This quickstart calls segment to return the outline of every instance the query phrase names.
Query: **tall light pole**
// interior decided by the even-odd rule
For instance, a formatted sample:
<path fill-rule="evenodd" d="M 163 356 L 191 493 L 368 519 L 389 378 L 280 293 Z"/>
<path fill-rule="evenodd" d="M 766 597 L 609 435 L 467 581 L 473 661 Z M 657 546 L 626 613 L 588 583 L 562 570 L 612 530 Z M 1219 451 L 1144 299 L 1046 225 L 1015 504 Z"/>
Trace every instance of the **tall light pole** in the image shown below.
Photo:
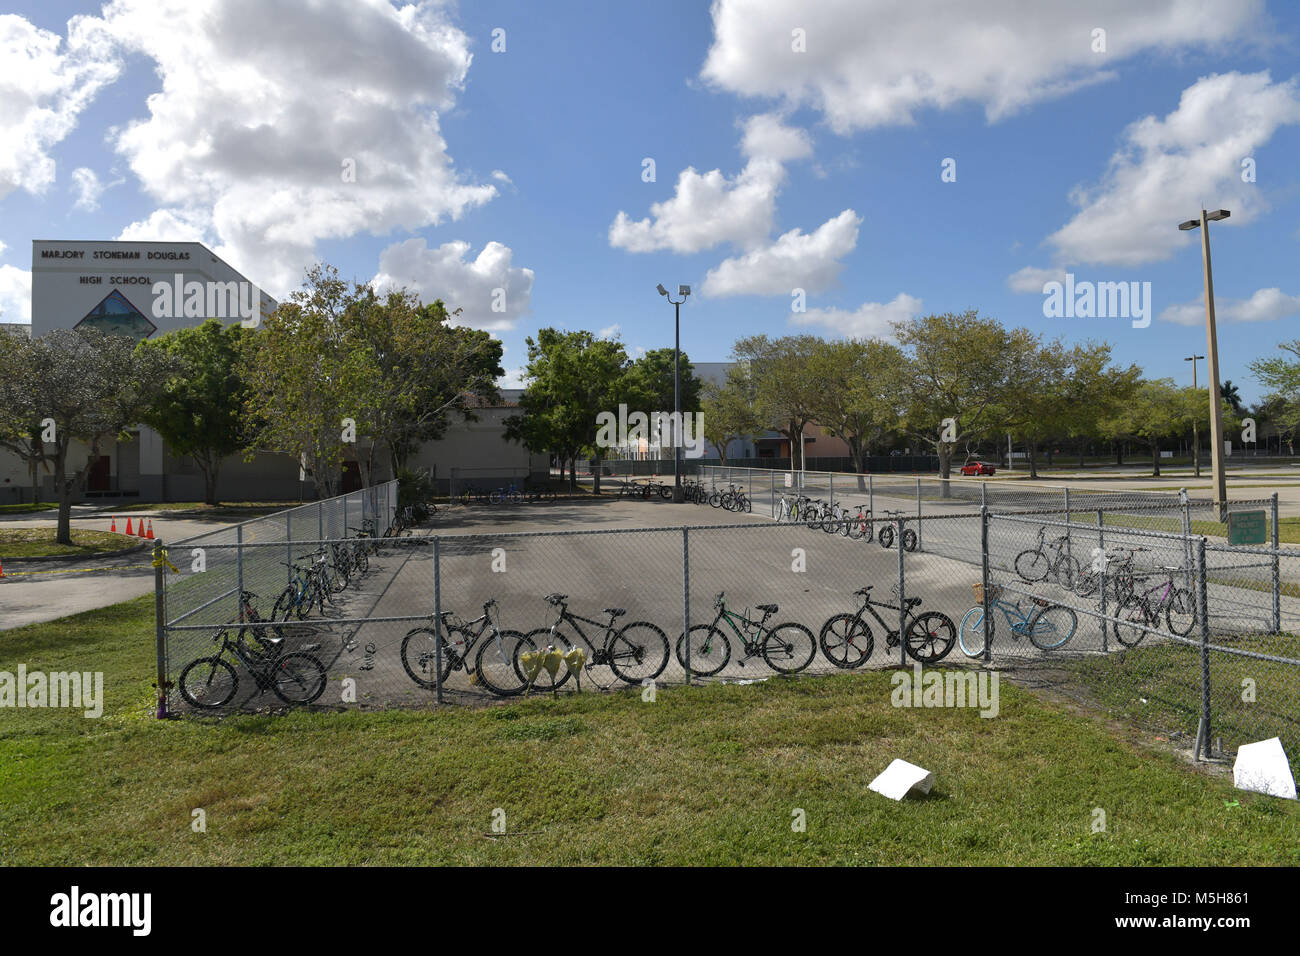
<path fill-rule="evenodd" d="M 1215 486 L 1214 497 L 1219 522 L 1226 520 L 1227 507 L 1226 480 L 1224 469 L 1224 447 L 1213 287 L 1208 222 L 1229 218 L 1230 211 L 1222 209 L 1211 212 L 1202 209 L 1199 219 L 1188 220 L 1178 225 L 1180 230 L 1187 231 L 1200 227 L 1202 234 L 1202 243 L 1205 295 L 1207 315 L 1207 365 L 1210 381 L 1210 420 L 1212 436 L 1212 464 Z"/>
<path fill-rule="evenodd" d="M 682 424 L 680 394 L 680 306 L 690 294 L 690 287 L 686 285 L 679 285 L 680 300 L 672 300 L 668 291 L 662 284 L 657 284 L 657 291 L 675 306 L 674 387 L 674 434 L 673 438 L 674 456 L 674 484 L 673 499 L 674 503 L 682 503 L 684 499 L 681 481 L 681 436 Z"/>
<path fill-rule="evenodd" d="M 1196 477 L 1201 477 L 1201 472 L 1199 450 L 1199 443 L 1197 417 L 1193 416 L 1194 454 L 1194 473 Z M 1183 359 L 1187 361 L 1193 362 L 1193 384 L 1194 392 L 1198 390 L 1196 361 L 1205 358 L 1205 356 L 1195 355 Z"/>

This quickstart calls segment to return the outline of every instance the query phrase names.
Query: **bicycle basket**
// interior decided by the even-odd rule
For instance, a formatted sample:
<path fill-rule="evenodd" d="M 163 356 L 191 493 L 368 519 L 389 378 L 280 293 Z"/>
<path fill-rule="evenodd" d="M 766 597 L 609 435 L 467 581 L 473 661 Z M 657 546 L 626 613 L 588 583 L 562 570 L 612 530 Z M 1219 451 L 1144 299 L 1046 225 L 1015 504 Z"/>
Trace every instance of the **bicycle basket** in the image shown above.
<path fill-rule="evenodd" d="M 975 582 L 972 587 L 976 603 L 984 604 L 984 588 L 982 582 Z M 1002 585 L 991 584 L 989 588 L 989 600 L 993 601 L 998 599 L 1002 592 Z"/>

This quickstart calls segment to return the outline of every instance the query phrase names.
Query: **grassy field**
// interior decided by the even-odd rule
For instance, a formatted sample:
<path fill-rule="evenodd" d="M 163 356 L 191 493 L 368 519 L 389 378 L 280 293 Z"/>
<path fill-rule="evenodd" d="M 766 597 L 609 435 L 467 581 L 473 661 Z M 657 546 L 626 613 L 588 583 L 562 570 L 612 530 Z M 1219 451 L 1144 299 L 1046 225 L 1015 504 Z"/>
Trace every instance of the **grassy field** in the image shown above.
<path fill-rule="evenodd" d="M 57 509 L 57 504 L 53 503 L 39 502 L 41 503 L 24 503 L 0 505 L 0 514 L 22 514 L 43 512 L 49 510 Z"/>
<path fill-rule="evenodd" d="M 662 689 L 652 704 L 637 693 L 544 697 L 489 708 L 245 716 L 218 722 L 153 720 L 151 597 L 98 611 L 0 634 L 0 670 L 102 670 L 105 675 L 105 716 L 93 721 L 71 711 L 11 710 L 0 725 L 0 845 L 9 864 L 362 864 L 366 863 L 875 864 L 1300 864 L 1300 816 L 1293 804 L 1231 790 L 1229 783 L 1116 735 L 1098 720 L 1078 716 L 1003 682 L 1000 717 L 983 720 L 974 709 L 907 710 L 891 706 L 888 672 L 741 685 Z M 930 797 L 894 803 L 868 791 L 867 784 L 895 756 L 934 770 L 938 780 Z M 507 836 L 490 837 L 495 809 L 505 810 Z M 1090 832 L 1097 807 L 1107 812 L 1107 832 Z M 206 812 L 206 833 L 190 829 L 194 809 Z M 806 812 L 806 832 L 792 831 L 795 810 Z"/>
<path fill-rule="evenodd" d="M 126 535 L 72 528 L 70 532 L 73 544 L 69 545 L 57 544 L 55 528 L 0 528 L 0 560 L 42 556 L 89 556 L 106 553 L 114 553 L 132 548 L 139 540 Z"/>

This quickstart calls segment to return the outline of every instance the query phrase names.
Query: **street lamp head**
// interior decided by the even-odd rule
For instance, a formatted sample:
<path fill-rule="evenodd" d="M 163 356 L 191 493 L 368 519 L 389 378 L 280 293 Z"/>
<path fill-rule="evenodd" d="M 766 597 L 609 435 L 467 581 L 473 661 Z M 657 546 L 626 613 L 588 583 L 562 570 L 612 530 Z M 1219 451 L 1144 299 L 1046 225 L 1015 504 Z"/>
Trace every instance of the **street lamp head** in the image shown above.
<path fill-rule="evenodd" d="M 657 290 L 660 295 L 665 296 L 669 294 L 667 289 L 661 284 L 657 284 Z"/>
<path fill-rule="evenodd" d="M 692 293 L 689 285 L 679 285 L 679 295 L 688 296 Z"/>
<path fill-rule="evenodd" d="M 1230 211 L 1224 209 L 1220 209 L 1206 214 L 1206 219 L 1215 221 L 1228 218 L 1230 215 Z"/>
<path fill-rule="evenodd" d="M 1188 231 L 1197 228 L 1200 224 L 1199 220 L 1189 220 L 1179 224 L 1178 228 L 1182 231 Z"/>

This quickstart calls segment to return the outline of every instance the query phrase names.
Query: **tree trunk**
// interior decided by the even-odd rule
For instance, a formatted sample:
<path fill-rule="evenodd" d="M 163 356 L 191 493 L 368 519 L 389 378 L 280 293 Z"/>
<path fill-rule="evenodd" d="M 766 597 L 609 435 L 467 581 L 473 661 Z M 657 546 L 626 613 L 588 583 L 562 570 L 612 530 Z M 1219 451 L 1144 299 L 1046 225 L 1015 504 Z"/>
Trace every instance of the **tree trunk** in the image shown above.
<path fill-rule="evenodd" d="M 1086 467 L 1085 462 L 1085 440 L 1081 437 L 1078 441 L 1078 447 L 1079 465 L 1080 471 Z"/>
<path fill-rule="evenodd" d="M 1152 455 L 1152 468 L 1153 466 L 1152 477 L 1160 477 L 1159 450 L 1159 444 L 1156 440 L 1151 443 Z"/>
<path fill-rule="evenodd" d="M 220 466 L 220 460 L 218 460 L 207 467 L 203 469 L 205 484 L 205 503 L 214 506 L 218 503 L 216 493 L 217 482 Z"/>
<path fill-rule="evenodd" d="M 1028 459 L 1030 475 L 1028 476 L 1032 479 L 1037 479 L 1039 476 L 1037 470 L 1037 455 L 1036 457 L 1037 444 L 1034 440 L 1027 443 L 1028 447 Z"/>
<path fill-rule="evenodd" d="M 1046 464 L 1050 469 L 1053 465 L 1053 443 L 1050 439 L 1047 443 L 1046 449 L 1047 459 Z"/>
<path fill-rule="evenodd" d="M 593 495 L 600 496 L 601 460 L 598 448 L 592 459 L 593 477 Z"/>
<path fill-rule="evenodd" d="M 1116 466 L 1123 466 L 1123 450 L 1122 443 L 1116 440 L 1113 444 L 1115 449 L 1116 459 Z"/>
<path fill-rule="evenodd" d="M 865 450 L 864 443 L 859 439 L 855 439 L 848 442 L 857 480 L 857 490 L 862 491 L 866 490 L 865 471 Z"/>
<path fill-rule="evenodd" d="M 950 478 L 951 472 L 952 448 L 948 443 L 941 442 L 936 446 L 939 460 L 939 469 L 941 480 L 941 497 L 946 498 L 951 496 Z"/>
<path fill-rule="evenodd" d="M 569 471 L 570 489 L 571 493 L 576 493 L 577 489 L 576 480 L 576 454 L 569 457 Z"/>
<path fill-rule="evenodd" d="M 56 482 L 56 488 L 58 492 L 59 502 L 56 536 L 56 541 L 61 544 L 71 545 L 70 528 L 70 515 L 72 482 L 65 478 L 65 474 L 67 451 L 66 439 L 60 439 L 55 460 Z"/>

